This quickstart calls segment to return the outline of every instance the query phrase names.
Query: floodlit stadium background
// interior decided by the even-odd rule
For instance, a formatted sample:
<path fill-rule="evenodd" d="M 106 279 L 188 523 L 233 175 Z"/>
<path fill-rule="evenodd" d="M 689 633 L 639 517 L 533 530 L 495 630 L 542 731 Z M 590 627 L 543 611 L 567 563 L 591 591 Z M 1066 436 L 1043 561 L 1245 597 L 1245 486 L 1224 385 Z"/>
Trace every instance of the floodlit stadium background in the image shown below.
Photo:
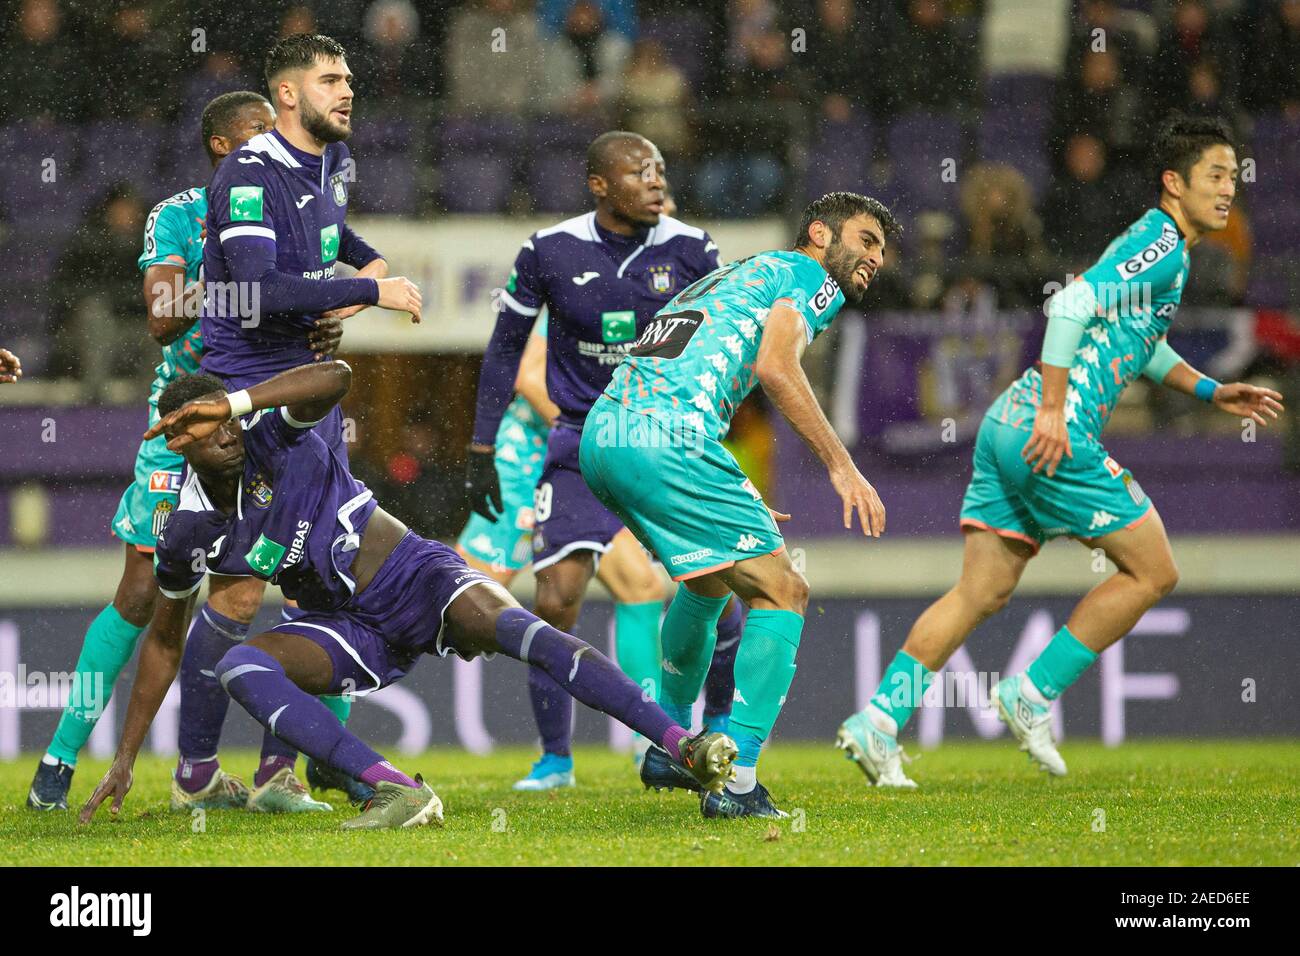
<path fill-rule="evenodd" d="M 423 533 L 453 539 L 466 517 L 459 488 L 481 352 L 492 329 L 491 295 L 529 232 L 585 210 L 584 147 L 602 129 L 629 128 L 652 137 L 665 155 L 680 217 L 711 232 L 726 259 L 788 244 L 805 201 L 839 187 L 885 199 L 907 225 L 860 313 L 844 312 L 805 363 L 835 424 L 889 509 L 888 536 L 877 543 L 839 528 L 840 505 L 812 456 L 760 400 L 738 414 L 732 448 L 773 505 L 794 515 L 786 536 L 813 589 L 799 673 L 776 736 L 822 740 L 866 695 L 918 612 L 956 579 L 961 550 L 955 521 L 975 428 L 986 404 L 1038 351 L 1044 300 L 1153 200 L 1145 153 L 1154 123 L 1171 107 L 1227 117 L 1237 134 L 1243 181 L 1229 229 L 1192 250 L 1192 275 L 1170 341 L 1192 363 L 1223 380 L 1248 377 L 1300 400 L 1300 2 L 1069 2 L 1065 0 L 738 2 L 320 0 L 317 4 L 171 2 L 102 4 L 25 0 L 0 9 L 6 92 L 0 106 L 0 341 L 22 357 L 26 380 L 0 389 L 0 678 L 1 760 L 45 745 L 62 700 L 25 676 L 69 671 L 88 620 L 113 595 L 122 557 L 107 525 L 131 472 L 157 349 L 146 333 L 135 260 L 149 207 L 208 176 L 196 126 L 204 102 L 227 89 L 259 89 L 260 54 L 277 34 L 318 30 L 343 41 L 356 79 L 351 224 L 425 291 L 423 326 L 372 313 L 351 318 L 341 353 L 358 373 L 348 403 L 354 467 L 389 509 Z M 1138 381 L 1114 416 L 1106 445 L 1155 499 L 1173 538 L 1182 584 L 1063 701 L 1065 734 L 1117 741 L 1133 735 L 1300 735 L 1300 708 L 1286 692 L 1300 680 L 1300 415 L 1258 433 L 1193 401 Z M 533 739 L 522 673 L 510 665 L 427 661 L 406 682 L 356 706 L 353 729 L 404 750 L 457 741 L 473 749 Z M 983 627 L 949 667 L 985 687 L 1041 647 L 1104 568 L 1078 544 L 1054 543 L 1034 563 L 1009 611 Z M 957 680 L 947 709 L 927 709 L 917 726 L 922 742 L 996 733 Z M 611 612 L 598 586 L 576 633 L 607 647 Z M 578 739 L 626 742 L 620 731 L 579 707 Z M 175 746 L 174 699 L 153 730 L 159 750 Z M 112 751 L 119 707 L 92 738 L 92 753 Z M 252 722 L 238 714 L 233 742 L 253 742 Z"/>

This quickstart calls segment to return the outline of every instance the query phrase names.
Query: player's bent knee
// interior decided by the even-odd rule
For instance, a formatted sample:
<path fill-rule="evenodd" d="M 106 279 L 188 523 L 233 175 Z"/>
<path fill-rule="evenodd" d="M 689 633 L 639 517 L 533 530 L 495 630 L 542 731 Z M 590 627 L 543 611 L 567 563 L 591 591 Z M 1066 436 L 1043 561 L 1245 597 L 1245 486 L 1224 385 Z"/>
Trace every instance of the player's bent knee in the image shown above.
<path fill-rule="evenodd" d="M 810 594 L 810 589 L 807 580 L 802 573 L 791 567 L 788 571 L 783 582 L 789 609 L 801 615 L 805 614 Z"/>
<path fill-rule="evenodd" d="M 264 589 L 261 582 L 255 579 L 235 579 L 228 584 L 217 584 L 218 578 L 209 593 L 208 604 L 216 611 L 226 617 L 244 624 L 250 624 L 256 616 L 261 606 Z"/>
<path fill-rule="evenodd" d="M 282 664 L 263 649 L 247 643 L 243 643 L 235 646 L 226 652 L 214 668 L 214 673 L 224 689 L 237 701 L 240 697 L 240 684 L 235 680 L 241 675 L 252 671 L 283 670 Z"/>

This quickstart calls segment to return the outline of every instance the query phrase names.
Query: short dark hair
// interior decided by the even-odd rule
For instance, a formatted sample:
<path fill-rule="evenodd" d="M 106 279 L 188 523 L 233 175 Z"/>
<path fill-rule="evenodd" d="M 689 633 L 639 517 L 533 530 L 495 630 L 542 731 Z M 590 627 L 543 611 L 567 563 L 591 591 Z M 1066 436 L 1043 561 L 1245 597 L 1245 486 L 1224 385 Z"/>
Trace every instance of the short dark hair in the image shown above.
<path fill-rule="evenodd" d="M 274 94 L 274 80 L 286 70 L 311 68 L 319 59 L 343 59 L 346 55 L 344 47 L 337 41 L 325 35 L 300 33 L 286 36 L 275 42 L 267 52 L 264 64 L 264 78 Z"/>
<path fill-rule="evenodd" d="M 902 236 L 902 226 L 892 212 L 879 200 L 849 191 L 837 191 L 828 193 L 808 204 L 803 212 L 795 247 L 811 245 L 810 226 L 816 220 L 826 224 L 838 238 L 844 222 L 856 215 L 867 214 L 876 219 L 885 233 L 885 238 Z"/>
<path fill-rule="evenodd" d="M 201 134 L 204 147 L 210 160 L 215 164 L 218 158 L 211 148 L 210 141 L 213 136 L 231 136 L 234 122 L 239 111 L 247 105 L 257 103 L 271 105 L 265 97 L 253 91 L 233 91 L 215 97 L 204 108 L 201 119 Z"/>
<path fill-rule="evenodd" d="M 213 393 L 225 391 L 225 385 L 220 379 L 208 373 L 196 373 L 181 376 L 175 379 L 165 387 L 158 399 L 157 407 L 160 417 L 164 417 L 189 402 Z"/>
<path fill-rule="evenodd" d="M 605 175 L 618 152 L 629 145 L 637 145 L 651 142 L 640 134 L 622 130 L 612 130 L 601 134 L 589 145 L 586 156 L 586 176 Z"/>
<path fill-rule="evenodd" d="M 1164 170 L 1172 170 L 1180 174 L 1185 181 L 1190 180 L 1190 172 L 1207 148 L 1217 145 L 1233 146 L 1231 130 L 1225 121 L 1217 117 L 1194 117 L 1179 113 L 1173 113 L 1167 117 L 1157 130 L 1152 156 L 1156 180 L 1163 190 L 1162 178 Z"/>

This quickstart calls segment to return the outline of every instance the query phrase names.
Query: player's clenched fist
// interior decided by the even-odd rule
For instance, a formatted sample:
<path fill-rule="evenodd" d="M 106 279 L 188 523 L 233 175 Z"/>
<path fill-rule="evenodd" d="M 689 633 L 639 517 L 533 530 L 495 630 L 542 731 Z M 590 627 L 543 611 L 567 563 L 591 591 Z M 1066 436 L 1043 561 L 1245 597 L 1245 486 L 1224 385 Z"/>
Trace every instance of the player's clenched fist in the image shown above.
<path fill-rule="evenodd" d="M 843 522 L 846 529 L 852 528 L 852 514 L 857 511 L 864 533 L 878 538 L 885 530 L 885 508 L 875 489 L 860 473 L 855 467 L 850 465 L 830 472 L 830 479 L 833 486 L 843 501 Z"/>
<path fill-rule="evenodd" d="M 422 305 L 422 298 L 418 287 L 407 278 L 399 276 L 377 280 L 379 292 L 378 306 L 386 309 L 409 312 L 414 323 L 420 322 Z"/>

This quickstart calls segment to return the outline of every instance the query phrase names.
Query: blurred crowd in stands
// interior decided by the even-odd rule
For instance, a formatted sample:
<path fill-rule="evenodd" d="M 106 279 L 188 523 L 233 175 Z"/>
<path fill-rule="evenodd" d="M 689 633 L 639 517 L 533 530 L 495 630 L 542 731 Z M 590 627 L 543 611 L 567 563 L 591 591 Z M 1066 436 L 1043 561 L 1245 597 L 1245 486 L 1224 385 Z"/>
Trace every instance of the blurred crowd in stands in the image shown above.
<path fill-rule="evenodd" d="M 1300 0 L 321 0 L 299 3 L 229 0 L 9 1 L 0 5 L 6 95 L 0 99 L 0 248 L 9 267 L 0 279 L 0 328 L 30 334 L 29 374 L 82 375 L 76 329 L 102 329 L 106 375 L 140 370 L 140 350 L 113 348 L 117 338 L 142 340 L 136 259 L 145 215 L 155 202 L 209 176 L 197 136 L 198 114 L 210 97 L 235 87 L 262 90 L 261 54 L 276 35 L 327 32 L 345 44 L 356 80 L 354 212 L 414 217 L 464 213 L 565 214 L 588 206 L 582 154 L 594 133 L 615 126 L 643 132 L 662 148 L 683 219 L 793 216 L 807 199 L 835 187 L 871 192 L 895 206 L 909 228 L 872 292 L 874 308 L 1038 307 L 1047 283 L 1082 269 L 1156 194 L 1147 154 L 1154 125 L 1169 108 L 1225 116 L 1240 138 L 1244 182 L 1231 228 L 1197 248 L 1187 305 L 1292 307 L 1300 291 Z M 54 157 L 59 188 L 34 188 L 36 169 Z"/>

